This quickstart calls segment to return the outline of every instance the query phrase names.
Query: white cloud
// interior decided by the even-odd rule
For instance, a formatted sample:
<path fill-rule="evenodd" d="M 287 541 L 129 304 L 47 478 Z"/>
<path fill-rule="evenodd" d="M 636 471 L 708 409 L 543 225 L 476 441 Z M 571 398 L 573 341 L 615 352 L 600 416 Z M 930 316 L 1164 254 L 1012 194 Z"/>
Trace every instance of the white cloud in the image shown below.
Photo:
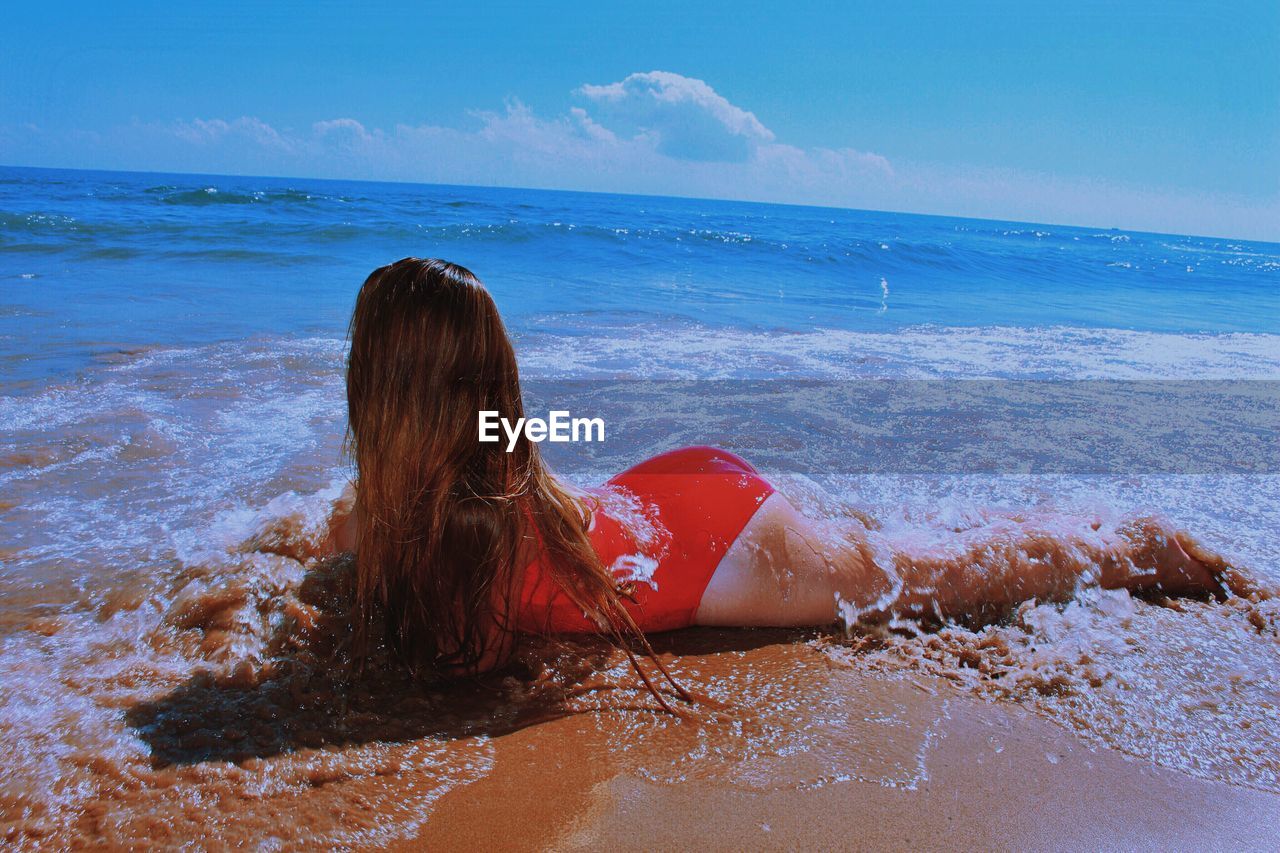
<path fill-rule="evenodd" d="M 198 119 L 188 122 L 176 122 L 171 127 L 174 137 L 192 144 L 203 146 L 223 143 L 230 139 L 241 138 L 261 147 L 292 151 L 293 145 L 268 124 L 256 118 L 248 117 L 241 117 L 229 122 L 221 119 L 205 120 Z"/>
<path fill-rule="evenodd" d="M 757 145 L 774 141 L 774 134 L 752 113 L 732 104 L 704 81 L 664 71 L 631 74 L 619 82 L 603 85 L 582 85 L 576 93 L 592 102 L 607 121 L 633 136 L 652 138 L 658 151 L 674 158 L 701 161 L 742 161 L 750 158 Z"/>
<path fill-rule="evenodd" d="M 570 116 L 579 126 L 586 136 L 599 142 L 610 143 L 617 143 L 616 134 L 594 121 L 585 110 L 580 107 L 572 107 L 570 111 Z"/>
<path fill-rule="evenodd" d="M 1280 239 L 1280 201 L 1247 200 L 1016 171 L 898 162 L 853 147 L 805 148 L 782 142 L 753 114 L 733 104 L 703 81 L 657 71 L 630 75 L 615 83 L 579 87 L 580 104 L 559 115 L 541 116 L 515 98 L 499 110 L 472 110 L 469 129 L 430 124 L 369 127 L 351 116 L 320 120 L 302 129 L 277 127 L 255 117 L 131 124 L 107 130 L 59 133 L 33 126 L 0 127 L 0 163 L 98 168 L 300 176 L 555 188 L 784 202 L 1273 239 Z"/>
<path fill-rule="evenodd" d="M 350 142 L 368 142 L 372 137 L 361 122 L 351 118 L 341 118 L 316 122 L 311 126 L 317 136 L 341 139 Z"/>

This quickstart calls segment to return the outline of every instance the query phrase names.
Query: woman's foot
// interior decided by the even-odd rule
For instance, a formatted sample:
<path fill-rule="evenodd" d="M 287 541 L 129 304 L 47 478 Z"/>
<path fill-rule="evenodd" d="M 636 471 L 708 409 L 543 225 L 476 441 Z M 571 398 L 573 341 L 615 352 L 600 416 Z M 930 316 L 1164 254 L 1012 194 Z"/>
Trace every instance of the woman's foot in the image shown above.
<path fill-rule="evenodd" d="M 1125 523 L 1117 530 L 1129 545 L 1127 556 L 1135 568 L 1148 576 L 1134 579 L 1138 581 L 1130 589 L 1162 593 L 1169 596 L 1225 595 L 1227 590 L 1222 581 L 1223 576 L 1230 568 L 1221 558 L 1202 548 L 1187 534 L 1173 530 L 1158 519 L 1151 517 L 1141 517 Z M 1155 573 L 1153 579 L 1146 573 Z"/>
<path fill-rule="evenodd" d="M 1273 597 L 1276 592 L 1262 586 L 1246 572 L 1230 564 L 1219 555 L 1205 548 L 1186 532 L 1178 531 L 1172 537 L 1180 549 L 1188 559 L 1196 563 L 1212 576 L 1215 592 L 1223 595 L 1230 594 L 1244 598 L 1263 600 Z"/>

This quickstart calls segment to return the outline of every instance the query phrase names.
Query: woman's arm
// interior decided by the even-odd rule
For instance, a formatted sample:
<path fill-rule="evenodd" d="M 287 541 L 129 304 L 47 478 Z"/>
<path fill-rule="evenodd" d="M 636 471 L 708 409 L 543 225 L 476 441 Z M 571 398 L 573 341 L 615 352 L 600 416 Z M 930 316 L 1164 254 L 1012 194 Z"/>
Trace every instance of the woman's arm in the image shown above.
<path fill-rule="evenodd" d="M 354 486 L 349 484 L 333 503 L 329 516 L 322 529 L 305 513 L 300 512 L 271 519 L 238 546 L 240 551 L 275 554 L 305 563 L 311 560 L 328 558 L 343 552 L 355 551 L 359 510 Z"/>
<path fill-rule="evenodd" d="M 320 549 L 321 555 L 332 555 L 344 552 L 351 552 L 355 551 L 359 516 L 359 508 L 354 484 L 348 484 L 339 498 L 334 502 L 333 511 L 329 519 L 327 532 Z"/>
<path fill-rule="evenodd" d="M 757 512 L 722 561 L 703 596 L 696 618 L 697 624 L 728 626 L 798 626 L 831 624 L 838 616 L 836 597 L 845 602 L 845 618 L 873 624 L 901 616 L 927 622 L 988 621 L 1002 617 L 1019 603 L 1030 599 L 1061 600 L 1069 597 L 1083 578 L 1105 587 L 1177 595 L 1222 592 L 1226 586 L 1239 593 L 1248 583 L 1217 557 L 1201 550 L 1190 539 L 1150 519 L 1135 520 L 1110 533 L 1054 535 L 1027 520 L 1010 518 L 992 526 L 981 539 L 938 550 L 895 548 L 869 542 L 861 523 L 826 524 L 809 520 L 776 492 Z"/>

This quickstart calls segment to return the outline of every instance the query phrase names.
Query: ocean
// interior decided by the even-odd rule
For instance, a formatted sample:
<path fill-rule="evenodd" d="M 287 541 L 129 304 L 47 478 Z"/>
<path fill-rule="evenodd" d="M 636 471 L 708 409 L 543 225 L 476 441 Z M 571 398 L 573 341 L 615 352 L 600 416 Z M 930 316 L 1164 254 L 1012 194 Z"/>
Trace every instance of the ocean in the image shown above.
<path fill-rule="evenodd" d="M 68 839 L 88 811 L 110 814 L 118 839 L 135 841 L 171 798 L 190 817 L 212 798 L 253 795 L 275 809 L 315 788 L 314 772 L 358 787 L 423 759 L 441 780 L 366 837 L 336 823 L 296 828 L 295 843 L 412 838 L 441 792 L 487 773 L 485 736 L 437 738 L 431 729 L 339 747 L 218 751 L 213 725 L 176 726 L 174 713 L 137 714 L 198 679 L 264 681 L 305 585 L 306 567 L 273 554 L 248 554 L 243 544 L 273 524 L 312 537 L 350 472 L 342 457 L 344 336 L 356 291 L 371 269 L 405 256 L 441 257 L 471 268 L 492 291 L 514 340 L 529 393 L 538 403 L 606 417 L 608 439 L 599 447 L 547 447 L 555 470 L 582 484 L 599 483 L 629 462 L 679 444 L 718 443 L 745 455 L 808 512 L 874 516 L 887 538 L 920 543 L 984 529 L 1000 512 L 1039 511 L 1063 529 L 1140 513 L 1161 515 L 1261 578 L 1280 583 L 1280 470 L 1275 443 L 1280 406 L 1280 244 L 1088 228 L 764 204 L 534 190 L 287 179 L 0 168 L 0 739 L 11 756 L 0 772 L 0 813 L 29 838 Z M 987 699 L 1020 703 L 1096 742 L 1194 776 L 1280 792 L 1279 612 L 1268 604 L 1191 604 L 1179 611 L 1085 589 L 1070 605 L 1032 605 L 1006 626 L 889 638 L 874 653 L 808 637 L 833 665 L 880 673 L 933 673 Z M 795 784 L 851 777 L 908 785 L 917 764 L 858 776 L 858 756 L 830 746 L 834 732 L 807 718 L 779 742 L 709 733 L 719 763 L 735 749 L 820 751 L 828 762 Z M 956 663 L 977 648 L 989 667 Z M 273 826 L 266 810 L 249 827 Z"/>

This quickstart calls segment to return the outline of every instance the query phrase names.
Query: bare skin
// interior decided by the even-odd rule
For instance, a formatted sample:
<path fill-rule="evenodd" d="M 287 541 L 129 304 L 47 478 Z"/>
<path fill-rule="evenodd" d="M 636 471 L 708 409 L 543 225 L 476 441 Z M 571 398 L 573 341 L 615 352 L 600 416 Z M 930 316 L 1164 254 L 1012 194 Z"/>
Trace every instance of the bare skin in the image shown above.
<path fill-rule="evenodd" d="M 340 497 L 334 504 L 334 508 L 330 518 L 327 534 L 321 549 L 322 553 L 332 554 L 355 551 L 358 526 L 359 510 L 354 487 L 348 484 Z"/>
<path fill-rule="evenodd" d="M 1110 534 L 1085 537 L 1051 535 L 1025 517 L 1011 516 L 989 527 L 986 538 L 950 550 L 901 550 L 875 555 L 863 522 L 854 519 L 838 524 L 810 520 L 777 492 L 760 507 L 723 558 L 702 597 L 694 624 L 723 627 L 795 627 L 829 625 L 840 617 L 837 599 L 845 602 L 846 615 L 867 626 L 902 618 L 924 623 L 995 621 L 1026 600 L 1068 600 L 1084 577 L 1101 586 L 1148 596 L 1266 595 L 1225 561 L 1199 547 L 1191 538 L 1149 518 L 1134 519 Z M 354 551 L 358 508 L 354 488 L 348 487 L 336 504 L 320 554 Z M 502 664 L 510 650 L 500 643 L 502 651 L 490 652 L 480 671 Z"/>
<path fill-rule="evenodd" d="M 1247 582 L 1219 558 L 1201 550 L 1186 535 L 1169 530 L 1153 519 L 1136 519 L 1109 536 L 1061 538 L 1049 535 L 1025 519 L 1011 517 L 986 539 L 946 553 L 898 551 L 875 560 L 863 525 L 853 520 L 834 531 L 803 516 L 784 496 L 775 493 L 764 503 L 723 558 L 703 596 L 695 623 L 712 626 L 807 626 L 829 624 L 837 618 L 836 596 L 848 603 L 860 623 L 884 622 L 896 616 L 931 622 L 958 621 L 982 622 L 998 619 L 1023 600 L 1066 600 L 1086 575 L 1105 588 L 1124 588 L 1136 593 L 1174 596 L 1220 594 L 1229 589 L 1245 595 Z"/>

